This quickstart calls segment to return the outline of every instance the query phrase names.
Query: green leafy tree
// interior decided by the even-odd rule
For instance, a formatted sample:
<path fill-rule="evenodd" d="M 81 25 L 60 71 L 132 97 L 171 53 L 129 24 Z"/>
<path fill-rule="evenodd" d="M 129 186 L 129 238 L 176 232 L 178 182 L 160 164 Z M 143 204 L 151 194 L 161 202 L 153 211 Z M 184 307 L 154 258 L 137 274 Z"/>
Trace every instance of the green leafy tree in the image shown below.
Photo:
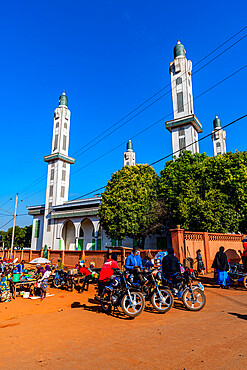
<path fill-rule="evenodd" d="M 170 214 L 170 222 L 172 227 L 179 223 L 185 229 L 193 231 L 226 232 L 247 232 L 247 152 L 243 152 L 229 153 L 215 157 L 210 157 L 205 154 L 198 154 L 192 155 L 191 152 L 184 151 L 182 155 L 174 161 L 170 161 L 166 163 L 165 168 L 161 171 L 160 182 L 160 187 L 161 197 Z"/>
<path fill-rule="evenodd" d="M 145 237 L 155 232 L 155 226 L 158 222 L 157 218 L 158 196 L 158 176 L 152 167 L 148 165 L 138 165 L 134 166 L 126 166 L 112 175 L 111 179 L 107 184 L 106 188 L 102 196 L 102 201 L 99 210 L 99 215 L 101 224 L 109 237 L 123 240 L 126 236 L 137 240 L 137 246 L 144 246 Z"/>
<path fill-rule="evenodd" d="M 14 248 L 18 249 L 29 248 L 31 247 L 31 245 L 32 225 L 21 228 L 21 227 L 16 226 L 15 229 L 14 244 Z M 1 235 L 3 236 L 3 240 L 5 248 L 10 249 L 11 247 L 12 236 L 12 232 L 13 228 L 11 226 L 6 232 L 2 231 L 0 231 Z"/>

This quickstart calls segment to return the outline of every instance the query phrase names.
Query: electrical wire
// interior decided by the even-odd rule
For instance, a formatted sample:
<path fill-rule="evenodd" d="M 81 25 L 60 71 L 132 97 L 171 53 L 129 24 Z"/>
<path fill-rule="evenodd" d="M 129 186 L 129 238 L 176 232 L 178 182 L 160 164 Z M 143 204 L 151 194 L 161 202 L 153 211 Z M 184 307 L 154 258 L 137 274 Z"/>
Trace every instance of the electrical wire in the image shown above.
<path fill-rule="evenodd" d="M 0 229 L 1 229 L 10 223 L 14 218 L 14 216 L 12 219 L 0 227 Z"/>
<path fill-rule="evenodd" d="M 213 89 L 221 84 L 233 76 L 240 72 L 245 68 L 247 67 L 247 63 L 246 65 L 242 67 L 220 81 L 209 88 L 207 89 L 196 97 L 193 99 L 195 100 L 202 96 Z M 125 141 L 116 146 L 90 162 L 71 173 L 71 176 L 75 174 L 77 172 L 97 161 L 108 154 L 115 150 L 121 146 L 127 141 L 125 139 Z M 167 118 L 173 114 L 173 110 L 172 112 L 168 114 L 139 132 L 131 137 L 132 139 L 140 135 L 160 122 Z M 44 188 L 22 199 L 25 200 L 44 190 L 45 188 Z M 185 105 L 189 104 L 189 102 L 185 104 Z"/>
<path fill-rule="evenodd" d="M 71 155 L 73 156 L 89 145 L 100 137 L 105 133 L 129 116 L 145 104 L 156 96 L 166 88 L 170 86 L 170 83 L 169 83 L 138 106 L 118 121 L 112 125 L 107 129 L 97 136 L 74 153 Z M 77 156 L 75 157 L 77 158 L 84 153 L 105 139 L 113 133 L 135 118 L 144 111 L 149 108 L 173 90 L 171 89 L 158 98 L 153 102 L 130 118 L 125 122 L 108 134 L 103 138 L 99 140 Z M 212 51 L 200 60 L 194 65 L 194 68 L 204 60 L 207 58 L 242 32 L 247 28 L 247 25 L 240 30 L 225 41 Z M 198 70 L 191 74 L 195 74 L 198 72 L 227 51 L 232 47 L 245 38 L 247 34 L 223 51 L 218 55 L 208 62 Z M 19 194 L 25 192 L 32 187 L 36 185 L 46 179 L 46 175 L 43 175 L 36 180 L 32 183 L 19 191 Z M 184 74 L 186 73 L 188 72 L 184 72 Z"/>

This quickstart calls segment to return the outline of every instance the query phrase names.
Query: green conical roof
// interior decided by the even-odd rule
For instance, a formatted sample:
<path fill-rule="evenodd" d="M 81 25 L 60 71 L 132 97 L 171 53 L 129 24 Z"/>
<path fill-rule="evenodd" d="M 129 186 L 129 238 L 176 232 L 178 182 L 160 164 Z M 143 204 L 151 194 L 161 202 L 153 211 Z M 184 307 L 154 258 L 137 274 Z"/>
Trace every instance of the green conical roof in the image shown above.
<path fill-rule="evenodd" d="M 67 107 L 68 105 L 68 99 L 64 91 L 61 96 L 59 98 L 59 106 L 60 106 L 62 105 Z"/>
<path fill-rule="evenodd" d="M 214 128 L 214 129 L 221 128 L 221 120 L 217 117 L 219 116 L 215 116 L 215 118 L 213 122 Z"/>
<path fill-rule="evenodd" d="M 185 51 L 184 47 L 180 42 L 178 39 L 176 46 L 174 48 L 174 59 L 178 56 L 185 56 Z"/>
<path fill-rule="evenodd" d="M 127 151 L 132 151 L 133 149 L 133 145 L 130 139 L 127 144 Z"/>

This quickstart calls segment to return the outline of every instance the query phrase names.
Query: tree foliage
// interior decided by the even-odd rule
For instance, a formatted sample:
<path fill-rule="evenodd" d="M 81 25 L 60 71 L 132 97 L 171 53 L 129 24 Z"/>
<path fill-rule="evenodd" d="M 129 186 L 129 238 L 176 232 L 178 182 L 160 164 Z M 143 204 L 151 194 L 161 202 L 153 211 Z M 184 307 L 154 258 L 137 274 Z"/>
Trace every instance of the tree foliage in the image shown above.
<path fill-rule="evenodd" d="M 161 198 L 171 215 L 170 220 L 172 226 L 179 224 L 185 229 L 193 231 L 224 232 L 247 232 L 247 152 L 241 152 L 229 153 L 215 157 L 210 157 L 205 154 L 193 154 L 185 150 L 182 155 L 174 161 L 170 161 L 166 163 L 165 168 L 161 171 L 160 182 L 160 190 Z"/>
<path fill-rule="evenodd" d="M 140 246 L 140 240 L 145 238 L 145 236 L 154 232 L 153 226 L 158 224 L 157 216 L 158 198 L 158 176 L 152 167 L 148 165 L 139 165 L 133 166 L 126 166 L 112 175 L 110 181 L 108 181 L 106 188 L 102 196 L 102 201 L 99 210 L 99 215 L 101 224 L 109 237 L 114 238 L 122 239 L 126 237 L 135 238 Z"/>
<path fill-rule="evenodd" d="M 31 246 L 32 225 L 28 226 L 26 226 L 22 228 L 17 226 L 15 227 L 14 248 L 17 249 L 30 248 Z M 12 232 L 13 228 L 11 226 L 6 232 L 4 231 L 0 231 L 0 233 L 3 237 L 3 240 L 5 248 L 10 249 L 11 247 L 12 236 Z"/>

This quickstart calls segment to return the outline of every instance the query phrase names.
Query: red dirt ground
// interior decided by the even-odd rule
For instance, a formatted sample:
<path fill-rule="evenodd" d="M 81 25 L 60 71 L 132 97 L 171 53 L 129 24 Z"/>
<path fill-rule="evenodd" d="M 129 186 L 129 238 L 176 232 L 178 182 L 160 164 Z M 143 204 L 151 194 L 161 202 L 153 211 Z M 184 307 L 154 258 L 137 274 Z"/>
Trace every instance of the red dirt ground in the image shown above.
<path fill-rule="evenodd" d="M 246 332 L 247 326 L 247 291 L 240 287 L 236 289 L 224 290 L 206 284 L 207 305 L 201 312 L 187 312 L 179 302 L 165 315 L 158 314 L 151 310 L 145 310 L 139 317 L 132 320 L 122 315 L 118 317 L 104 315 L 96 303 L 90 301 L 94 296 L 94 290 L 91 286 L 90 291 L 80 294 L 47 288 L 54 296 L 41 301 L 18 298 L 6 304 L 0 304 L 0 334 L 1 352 L 0 369 L 33 369 L 47 367 L 54 369 L 89 369 L 93 368 L 110 369 L 127 369 L 131 368 L 142 369 L 242 369 L 247 368 Z M 204 279 L 209 282 L 209 278 Z"/>

